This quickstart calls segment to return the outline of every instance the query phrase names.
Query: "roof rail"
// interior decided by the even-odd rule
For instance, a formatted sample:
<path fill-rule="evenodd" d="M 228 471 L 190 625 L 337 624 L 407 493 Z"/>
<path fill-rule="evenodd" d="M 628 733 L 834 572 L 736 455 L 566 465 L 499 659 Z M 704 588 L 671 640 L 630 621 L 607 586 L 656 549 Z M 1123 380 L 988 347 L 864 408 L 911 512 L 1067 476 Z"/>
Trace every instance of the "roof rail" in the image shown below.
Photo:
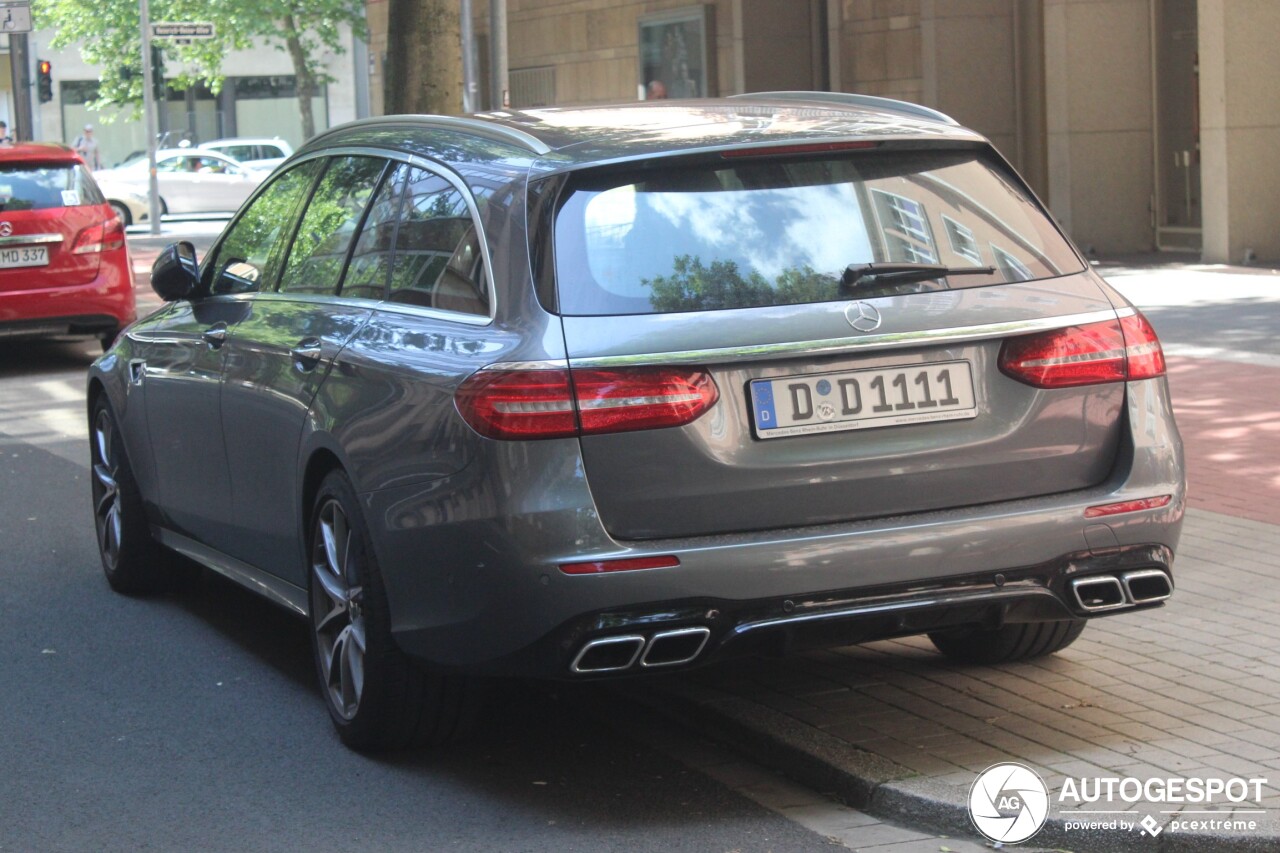
<path fill-rule="evenodd" d="M 949 116 L 937 110 L 905 101 L 861 94 L 812 91 L 771 91 L 739 94 L 728 96 L 733 99 L 766 99 L 826 103 L 893 111 L 955 126 L 960 124 Z"/>
<path fill-rule="evenodd" d="M 426 126 L 459 131 L 511 144 L 541 156 L 548 154 L 552 149 L 544 142 L 531 134 L 507 124 L 468 117 L 445 116 L 422 114 L 386 115 L 375 119 L 365 119 L 360 123 L 364 126 L 383 124 L 403 124 L 409 122 Z M 346 126 L 340 125 L 330 130 L 342 129 Z"/>

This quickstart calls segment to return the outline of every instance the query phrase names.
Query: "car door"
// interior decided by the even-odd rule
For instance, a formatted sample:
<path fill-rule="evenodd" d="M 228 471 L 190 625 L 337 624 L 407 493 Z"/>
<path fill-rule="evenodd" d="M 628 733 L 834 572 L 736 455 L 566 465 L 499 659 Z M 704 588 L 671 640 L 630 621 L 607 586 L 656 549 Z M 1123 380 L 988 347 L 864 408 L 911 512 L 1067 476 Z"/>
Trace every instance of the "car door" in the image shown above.
<path fill-rule="evenodd" d="M 234 498 L 234 514 L 237 531 L 228 554 L 303 587 L 306 581 L 300 547 L 299 446 L 309 406 L 337 354 L 368 319 L 374 300 L 336 298 L 343 272 L 372 198 L 399 192 L 399 182 L 384 183 L 386 160 L 367 156 L 341 156 L 328 161 L 303 214 L 274 293 L 261 293 L 229 342 L 222 412 Z"/>
<path fill-rule="evenodd" d="M 274 182 L 231 227 L 205 272 L 204 294 L 191 300 L 173 303 L 164 314 L 130 335 L 136 351 L 130 365 L 131 380 L 145 384 L 146 415 L 153 438 L 152 444 L 164 524 L 174 531 L 218 550 L 225 550 L 232 528 L 232 488 L 223 430 L 221 393 L 226 344 L 233 330 L 252 312 L 252 294 L 281 260 L 272 255 L 315 171 L 294 170 Z M 211 267 L 221 259 L 221 276 L 211 276 Z"/>

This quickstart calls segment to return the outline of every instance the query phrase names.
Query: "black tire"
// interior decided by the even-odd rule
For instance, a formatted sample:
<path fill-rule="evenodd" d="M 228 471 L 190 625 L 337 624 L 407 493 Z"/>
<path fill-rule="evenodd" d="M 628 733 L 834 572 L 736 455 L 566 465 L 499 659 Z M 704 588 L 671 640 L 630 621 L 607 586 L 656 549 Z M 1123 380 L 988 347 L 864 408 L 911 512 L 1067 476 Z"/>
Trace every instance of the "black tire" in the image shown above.
<path fill-rule="evenodd" d="M 465 734 L 475 716 L 478 695 L 474 684 L 463 676 L 426 672 L 414 664 L 396 645 L 392 636 L 385 588 L 353 485 L 342 471 L 333 471 L 323 479 L 313 504 L 308 545 L 311 640 L 319 685 L 331 718 L 344 745 L 359 751 L 393 750 L 446 743 Z"/>
<path fill-rule="evenodd" d="M 113 201 L 109 202 L 110 206 L 115 213 L 121 220 L 123 225 L 128 228 L 132 223 L 132 218 L 128 207 L 121 203 Z"/>
<path fill-rule="evenodd" d="M 1027 660 L 1054 653 L 1066 648 L 1081 635 L 1087 620 L 1080 619 L 1049 622 L 1008 624 L 997 629 L 989 629 L 975 626 L 930 633 L 929 638 L 938 650 L 949 658 L 965 663 L 996 664 Z"/>
<path fill-rule="evenodd" d="M 110 586 L 118 592 L 135 595 L 155 593 L 170 588 L 174 580 L 173 554 L 153 539 L 144 512 L 140 493 L 128 459 L 115 415 L 104 394 L 95 401 L 90 419 L 91 483 L 97 540 L 104 573 Z"/>

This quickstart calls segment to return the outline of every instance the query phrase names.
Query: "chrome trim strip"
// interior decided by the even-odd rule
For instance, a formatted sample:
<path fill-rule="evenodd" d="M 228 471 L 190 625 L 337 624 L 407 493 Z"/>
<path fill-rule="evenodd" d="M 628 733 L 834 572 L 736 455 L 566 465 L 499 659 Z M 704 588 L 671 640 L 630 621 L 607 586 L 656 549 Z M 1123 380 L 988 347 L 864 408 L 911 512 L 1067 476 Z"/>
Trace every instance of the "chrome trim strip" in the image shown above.
<path fill-rule="evenodd" d="M 587 674 L 620 671 L 627 669 L 634 665 L 645 646 L 645 638 L 641 635 L 624 635 L 593 640 L 585 644 L 582 649 L 574 659 L 570 667 L 571 671 L 577 674 Z M 585 655 L 592 649 L 609 645 L 617 645 L 623 643 L 636 643 L 635 651 L 629 661 L 625 665 L 588 669 L 581 669 L 580 664 Z"/>
<path fill-rule="evenodd" d="M 412 115 L 390 115 L 363 121 L 364 127 L 386 125 L 419 128 L 425 126 L 464 132 L 514 144 L 538 155 L 545 155 L 553 151 L 546 143 L 532 134 L 506 124 L 469 117 Z M 348 129 L 346 125 L 340 125 L 320 135 L 317 139 Z M 480 114 L 501 118 L 496 113 Z M 315 138 L 308 143 L 315 143 Z"/>
<path fill-rule="evenodd" d="M 1061 599 L 1050 590 L 1042 587 L 943 593 L 923 598 L 866 604 L 829 611 L 772 618 L 740 624 L 733 629 L 733 636 L 741 636 L 753 631 L 803 623 L 818 622 L 865 616 L 907 612 L 934 607 L 941 607 L 974 603 L 995 603 L 1033 597 L 1045 597 L 1061 604 Z"/>
<path fill-rule="evenodd" d="M 152 532 L 162 544 L 197 562 L 277 604 L 299 615 L 305 616 L 308 612 L 307 592 L 281 579 L 165 528 L 153 527 Z"/>
<path fill-rule="evenodd" d="M 566 359 L 559 360 L 547 360 L 512 362 L 500 362 L 487 365 L 481 370 L 504 371 L 537 370 L 566 370 L 569 365 Z"/>
<path fill-rule="evenodd" d="M 673 352 L 570 358 L 570 366 L 574 368 L 596 368 L 672 364 L 756 361 L 785 357 L 813 357 L 891 348 L 912 345 L 939 345 L 1018 335 L 1116 319 L 1126 313 L 1109 309 L 1095 312 L 956 328 L 862 336 L 858 337 Z"/>
<path fill-rule="evenodd" d="M 820 105 L 834 105 L 867 109 L 886 110 L 959 127 L 959 122 L 944 113 L 918 104 L 882 97 L 848 93 L 789 91 L 765 91 L 731 95 L 726 97 L 736 100 L 773 100 L 792 101 Z"/>
<path fill-rule="evenodd" d="M 0 237 L 0 246 L 54 244 L 61 243 L 64 239 L 63 235 L 55 233 L 16 235 L 5 237 Z"/>

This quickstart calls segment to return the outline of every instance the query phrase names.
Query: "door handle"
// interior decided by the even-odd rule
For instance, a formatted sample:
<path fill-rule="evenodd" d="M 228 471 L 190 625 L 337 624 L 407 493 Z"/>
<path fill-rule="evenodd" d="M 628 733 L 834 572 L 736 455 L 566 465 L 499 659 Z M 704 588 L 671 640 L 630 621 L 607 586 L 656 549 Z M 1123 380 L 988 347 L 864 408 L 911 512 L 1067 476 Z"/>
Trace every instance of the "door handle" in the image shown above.
<path fill-rule="evenodd" d="M 321 341 L 316 338 L 304 338 L 290 350 L 296 368 L 303 372 L 308 372 L 314 369 L 319 363 L 322 357 L 322 350 Z"/>
<path fill-rule="evenodd" d="M 228 332 L 226 323 L 220 322 L 212 327 L 204 331 L 201 336 L 204 341 L 213 349 L 217 349 L 225 343 Z"/>

